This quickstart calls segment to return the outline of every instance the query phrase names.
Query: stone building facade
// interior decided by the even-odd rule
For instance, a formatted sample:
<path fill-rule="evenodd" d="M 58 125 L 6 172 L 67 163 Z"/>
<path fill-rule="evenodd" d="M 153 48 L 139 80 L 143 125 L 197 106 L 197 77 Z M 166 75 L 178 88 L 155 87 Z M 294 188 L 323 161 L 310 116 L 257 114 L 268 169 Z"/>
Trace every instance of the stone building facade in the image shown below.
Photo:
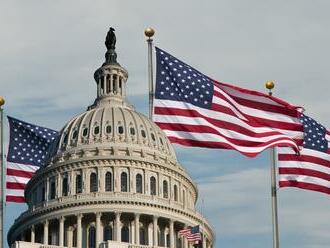
<path fill-rule="evenodd" d="M 196 211 L 195 206 L 198 195 L 197 187 L 184 169 L 177 160 L 174 149 L 161 129 L 145 116 L 137 112 L 126 100 L 126 88 L 128 73 L 116 60 L 117 56 L 114 49 L 106 52 L 106 62 L 94 73 L 97 89 L 97 96 L 94 103 L 83 113 L 71 119 L 63 128 L 56 144 L 53 148 L 52 156 L 47 166 L 41 168 L 29 182 L 25 191 L 28 208 L 14 223 L 8 233 L 8 244 L 15 248 L 29 248 L 74 247 L 80 248 L 119 247 L 125 248 L 154 247 L 187 248 L 192 246 L 186 239 L 178 235 L 178 231 L 189 226 L 200 225 L 203 235 L 203 248 L 212 248 L 215 239 L 213 230 L 206 219 Z"/>

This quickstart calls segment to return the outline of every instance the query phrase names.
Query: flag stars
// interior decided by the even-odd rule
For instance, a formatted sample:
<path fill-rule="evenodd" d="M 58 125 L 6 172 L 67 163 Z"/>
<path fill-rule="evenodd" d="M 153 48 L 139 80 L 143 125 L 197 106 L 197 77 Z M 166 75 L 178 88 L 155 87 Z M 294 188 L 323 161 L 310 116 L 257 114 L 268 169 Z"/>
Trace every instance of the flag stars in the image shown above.
<path fill-rule="evenodd" d="M 164 64 L 160 63 L 157 72 L 156 98 L 187 102 L 200 107 L 209 108 L 212 101 L 213 89 L 213 84 L 210 84 L 211 81 L 207 77 L 188 65 L 180 61 L 164 52 L 164 54 L 157 53 L 157 61 L 164 61 Z M 164 75 L 159 72 L 166 71 L 166 68 L 170 68 L 169 73 Z M 169 84 L 159 83 L 164 81 Z M 165 57 L 169 58 L 166 62 Z M 169 86 L 169 90 L 165 89 Z"/>

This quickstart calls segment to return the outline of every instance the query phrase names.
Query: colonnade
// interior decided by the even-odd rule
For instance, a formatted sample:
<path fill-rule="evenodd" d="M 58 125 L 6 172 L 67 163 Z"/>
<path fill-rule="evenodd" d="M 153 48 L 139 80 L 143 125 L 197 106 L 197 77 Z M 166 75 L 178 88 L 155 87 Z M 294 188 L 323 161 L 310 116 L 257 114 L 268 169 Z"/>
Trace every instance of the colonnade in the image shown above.
<path fill-rule="evenodd" d="M 113 217 L 107 218 L 107 222 L 111 222 L 112 226 L 111 241 L 128 242 L 137 245 L 147 245 L 156 247 L 160 246 L 172 248 L 191 248 L 186 239 L 178 236 L 178 231 L 188 226 L 183 223 L 175 220 L 162 217 L 155 215 L 149 215 L 136 213 L 106 212 L 97 212 L 92 214 L 91 213 L 63 216 L 56 219 L 49 219 L 45 220 L 40 224 L 33 225 L 28 229 L 31 231 L 25 231 L 25 236 L 29 232 L 30 236 L 29 241 L 33 243 L 37 242 L 37 240 L 45 245 L 57 245 L 61 247 L 75 247 L 80 248 L 87 247 L 98 248 L 102 242 L 106 241 L 104 236 L 104 228 L 102 218 L 103 215 L 110 215 Z M 145 241 L 140 240 L 141 236 L 140 229 L 142 224 L 152 225 L 150 236 Z M 129 236 L 129 240 L 123 241 L 122 230 L 124 223 L 130 223 Z M 88 231 L 83 235 L 84 230 L 88 230 L 91 225 L 95 230 L 95 236 L 92 241 L 90 241 Z M 203 248 L 209 248 L 206 237 L 203 240 Z M 54 240 L 50 228 L 54 231 L 54 227 L 56 230 L 56 237 Z M 160 231 L 162 225 L 163 231 L 165 226 L 168 233 L 163 232 L 163 238 Z M 39 234 L 36 233 L 36 226 L 38 226 Z M 139 221 L 143 216 L 143 222 Z M 50 226 L 50 222 L 52 222 L 52 229 Z M 86 221 L 83 220 L 86 216 Z"/>

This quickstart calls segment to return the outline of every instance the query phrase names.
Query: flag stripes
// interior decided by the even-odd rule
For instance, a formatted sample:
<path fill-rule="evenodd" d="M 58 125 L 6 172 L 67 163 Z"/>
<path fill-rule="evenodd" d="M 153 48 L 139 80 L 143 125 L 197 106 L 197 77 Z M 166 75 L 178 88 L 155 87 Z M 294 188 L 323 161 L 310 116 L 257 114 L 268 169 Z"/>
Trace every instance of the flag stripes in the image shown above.
<path fill-rule="evenodd" d="M 6 201 L 9 202 L 25 202 L 24 194 L 24 190 L 28 182 L 32 177 L 37 169 L 39 169 L 39 167 L 37 166 L 21 164 L 17 163 L 7 162 L 7 167 L 6 186 L 7 190 L 6 191 Z"/>
<path fill-rule="evenodd" d="M 213 80 L 157 47 L 157 74 L 153 121 L 161 127 L 172 143 L 177 143 L 189 146 L 195 146 L 215 148 L 234 149 L 249 157 L 253 157 L 267 148 L 277 146 L 288 146 L 298 150 L 296 140 L 301 139 L 302 125 L 299 121 L 300 114 L 297 107 L 278 99 L 265 94 L 241 88 Z"/>
<path fill-rule="evenodd" d="M 311 124 L 305 124 L 306 128 L 301 148 L 300 155 L 296 154 L 291 150 L 287 148 L 278 148 L 278 155 L 279 179 L 279 187 L 293 187 L 325 193 L 330 194 L 330 134 L 329 130 L 325 130 L 325 134 L 322 136 L 321 125 L 319 125 L 311 119 Z M 316 133 L 310 129 L 310 125 L 315 126 Z M 306 147 L 311 144 L 314 144 L 315 148 L 314 150 L 309 147 Z M 325 141 L 322 146 L 316 144 L 321 144 L 321 141 Z M 306 116 L 301 117 L 306 119 Z M 314 139 L 309 137 L 315 137 Z"/>

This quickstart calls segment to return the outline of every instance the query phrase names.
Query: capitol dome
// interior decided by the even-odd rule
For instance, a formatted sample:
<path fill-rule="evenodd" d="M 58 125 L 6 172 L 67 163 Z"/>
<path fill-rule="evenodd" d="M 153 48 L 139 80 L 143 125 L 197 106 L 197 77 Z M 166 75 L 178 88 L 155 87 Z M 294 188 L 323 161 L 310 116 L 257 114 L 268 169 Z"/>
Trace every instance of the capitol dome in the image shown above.
<path fill-rule="evenodd" d="M 21 214 L 8 232 L 8 244 L 15 248 L 70 247 L 85 248 L 116 247 L 128 248 L 153 247 L 188 248 L 192 245 L 177 233 L 184 228 L 200 225 L 203 237 L 202 248 L 212 248 L 214 241 L 214 232 L 206 219 L 196 211 L 195 206 L 198 195 L 197 187 L 177 159 L 172 145 L 161 129 L 144 115 L 135 111 L 126 99 L 126 88 L 128 73 L 117 61 L 114 33 L 110 29 L 106 41 L 107 50 L 105 63 L 94 73 L 97 91 L 97 96 L 93 104 L 87 108 L 87 111 L 71 119 L 62 129 L 58 138 L 52 148 L 49 162 L 37 172 L 29 182 L 25 190 L 25 196 L 29 209 Z"/>

